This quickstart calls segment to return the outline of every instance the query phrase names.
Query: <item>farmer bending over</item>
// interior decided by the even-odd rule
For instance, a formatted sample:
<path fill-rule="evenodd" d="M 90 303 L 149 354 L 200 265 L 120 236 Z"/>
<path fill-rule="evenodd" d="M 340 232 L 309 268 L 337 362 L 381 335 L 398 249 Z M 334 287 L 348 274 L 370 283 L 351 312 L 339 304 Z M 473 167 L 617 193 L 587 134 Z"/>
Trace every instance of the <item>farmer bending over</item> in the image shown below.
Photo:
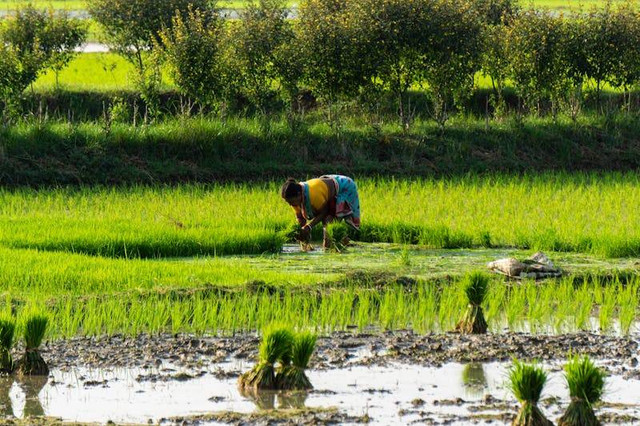
<path fill-rule="evenodd" d="M 298 222 L 302 228 L 300 237 L 301 241 L 308 241 L 313 227 L 319 222 L 323 222 L 323 248 L 328 248 L 331 243 L 327 231 L 327 225 L 335 219 L 341 219 L 358 231 L 360 227 L 360 210 L 358 193 L 356 184 L 351 178 L 340 175 L 325 175 L 318 178 L 312 179 L 305 182 L 298 182 L 290 177 L 283 185 L 281 191 L 282 198 L 294 208 Z"/>

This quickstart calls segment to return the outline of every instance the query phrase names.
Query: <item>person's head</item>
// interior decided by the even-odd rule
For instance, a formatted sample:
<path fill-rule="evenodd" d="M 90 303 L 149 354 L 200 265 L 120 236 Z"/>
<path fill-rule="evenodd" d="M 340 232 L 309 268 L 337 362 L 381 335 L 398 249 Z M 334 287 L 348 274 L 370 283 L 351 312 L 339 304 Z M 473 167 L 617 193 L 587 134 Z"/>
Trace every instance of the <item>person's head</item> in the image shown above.
<path fill-rule="evenodd" d="M 296 180 L 292 178 L 288 178 L 281 188 L 281 196 L 286 202 L 292 206 L 300 206 L 302 203 L 302 186 Z"/>

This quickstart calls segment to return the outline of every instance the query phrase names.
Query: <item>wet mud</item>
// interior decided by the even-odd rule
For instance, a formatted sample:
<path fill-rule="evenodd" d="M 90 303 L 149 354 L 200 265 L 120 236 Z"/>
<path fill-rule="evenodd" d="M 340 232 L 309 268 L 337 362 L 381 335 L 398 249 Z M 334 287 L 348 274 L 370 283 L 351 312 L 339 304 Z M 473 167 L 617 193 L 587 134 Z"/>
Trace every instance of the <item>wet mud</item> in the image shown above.
<path fill-rule="evenodd" d="M 20 383 L 10 378 L 0 381 L 0 424 L 35 425 L 108 423 L 117 424 L 206 425 L 221 424 L 391 424 L 509 424 L 519 406 L 504 386 L 505 373 L 512 358 L 541 360 L 551 375 L 551 386 L 540 405 L 550 419 L 559 419 L 568 402 L 561 369 L 568 353 L 588 354 L 609 373 L 613 390 L 597 409 L 597 415 L 604 424 L 630 424 L 640 421 L 640 375 L 637 334 L 626 337 L 581 333 L 548 336 L 513 333 L 466 336 L 453 333 L 420 335 L 408 331 L 370 332 L 334 332 L 319 339 L 309 376 L 316 388 L 309 392 L 275 392 L 244 395 L 237 390 L 237 377 L 255 362 L 259 340 L 256 334 L 240 334 L 230 337 L 176 335 L 89 337 L 47 342 L 41 352 L 53 370 L 46 383 Z M 121 412 L 107 409 L 100 413 L 95 408 L 106 404 L 118 407 Z"/>
<path fill-rule="evenodd" d="M 543 361 L 564 360 L 569 352 L 587 354 L 594 358 L 611 360 L 608 367 L 620 374 L 626 373 L 631 377 L 639 377 L 635 373 L 638 369 L 638 334 L 625 337 L 584 332 L 558 335 L 535 335 L 524 333 L 508 333 L 477 335 L 463 335 L 452 333 L 419 335 L 409 331 L 363 332 L 349 331 L 332 333 L 319 338 L 313 364 L 316 369 L 340 368 L 349 365 L 383 365 L 389 362 L 399 362 L 430 366 L 437 366 L 447 362 L 478 362 L 507 361 L 515 357 L 522 359 L 535 359 Z M 174 365 L 196 371 L 201 367 L 214 365 L 231 358 L 252 361 L 256 356 L 260 338 L 255 334 L 240 334 L 230 337 L 216 337 L 161 334 L 130 337 L 116 335 L 108 337 L 82 337 L 45 343 L 42 353 L 50 364 L 62 369 L 78 366 L 89 367 L 130 367 L 153 368 L 168 362 Z"/>

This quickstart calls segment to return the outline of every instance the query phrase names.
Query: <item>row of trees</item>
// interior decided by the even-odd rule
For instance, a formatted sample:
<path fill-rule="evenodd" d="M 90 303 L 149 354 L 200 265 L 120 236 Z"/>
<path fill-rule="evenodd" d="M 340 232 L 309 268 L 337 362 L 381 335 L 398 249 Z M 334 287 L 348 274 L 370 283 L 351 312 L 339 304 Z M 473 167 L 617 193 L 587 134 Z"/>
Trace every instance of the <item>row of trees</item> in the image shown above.
<path fill-rule="evenodd" d="M 378 100 L 381 95 L 392 96 L 403 124 L 408 124 L 412 115 L 407 101 L 409 90 L 418 86 L 426 87 L 432 99 L 432 116 L 443 125 L 452 109 L 462 108 L 473 93 L 474 77 L 481 72 L 490 77 L 494 87 L 493 106 L 499 112 L 505 109 L 504 89 L 509 80 L 521 100 L 521 109 L 541 113 L 547 104 L 553 114 L 564 107 L 575 116 L 580 111 L 585 83 L 593 83 L 597 99 L 605 84 L 625 89 L 626 94 L 640 81 L 640 15 L 632 3 L 613 8 L 609 2 L 602 8 L 568 17 L 547 11 L 519 10 L 513 0 L 303 0 L 294 20 L 280 0 L 261 0 L 240 12 L 240 20 L 224 20 L 206 0 L 90 0 L 92 15 L 106 28 L 115 49 L 135 59 L 140 75 L 159 76 L 158 72 L 148 72 L 161 61 L 169 66 L 179 90 L 202 105 L 219 105 L 221 101 L 241 95 L 262 111 L 278 93 L 293 101 L 303 86 L 327 104 L 330 115 L 336 100 L 358 98 L 362 100 Z M 133 31 L 124 21 L 114 22 L 131 12 L 141 14 L 135 19 L 156 25 Z M 163 18 L 143 19 L 146 14 L 166 13 L 167 6 L 156 7 L 164 1 L 180 6 L 169 20 L 168 13 Z M 148 13 L 143 5 L 152 2 Z"/>
<path fill-rule="evenodd" d="M 330 107 L 343 98 L 370 101 L 391 95 L 403 124 L 408 124 L 412 115 L 407 101 L 409 89 L 422 85 L 432 97 L 433 117 L 443 125 L 454 108 L 463 108 L 471 94 L 478 71 L 490 78 L 494 89 L 492 99 L 497 112 L 505 109 L 504 87 L 510 82 L 521 100 L 521 109 L 542 113 L 546 104 L 554 114 L 563 107 L 575 116 L 581 109 L 584 85 L 592 83 L 598 100 L 605 84 L 621 88 L 630 96 L 632 87 L 640 83 L 640 15 L 632 3 L 614 8 L 609 2 L 606 7 L 569 17 L 545 11 L 517 9 L 513 0 L 303 0 L 293 20 L 281 0 L 261 0 L 241 11 L 239 20 L 225 20 L 209 0 L 88 0 L 89 12 L 103 28 L 110 46 L 135 65 L 137 84 L 146 103 L 153 109 L 156 104 L 162 66 L 168 66 L 179 91 L 204 107 L 216 107 L 241 96 L 261 110 L 267 110 L 274 97 L 282 95 L 292 103 L 304 87 Z M 63 16 L 55 17 L 31 10 L 21 16 L 43 16 L 43 29 L 19 17 L 11 21 L 2 36 L 0 71 L 0 90 L 3 97 L 21 92 L 44 67 L 62 67 L 68 60 L 68 48 L 85 36 L 82 27 Z M 65 28 L 63 40 L 45 44 L 47 22 L 59 22 Z"/>

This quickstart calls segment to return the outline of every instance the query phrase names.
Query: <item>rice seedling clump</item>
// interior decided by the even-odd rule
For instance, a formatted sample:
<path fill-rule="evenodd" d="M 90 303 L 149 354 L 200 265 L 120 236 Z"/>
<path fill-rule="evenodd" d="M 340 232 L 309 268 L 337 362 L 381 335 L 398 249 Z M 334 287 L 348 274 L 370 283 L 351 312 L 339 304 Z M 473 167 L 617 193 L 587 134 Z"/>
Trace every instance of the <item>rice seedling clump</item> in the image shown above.
<path fill-rule="evenodd" d="M 475 272 L 470 274 L 465 278 L 464 287 L 464 291 L 468 302 L 468 306 L 462 318 L 456 325 L 456 331 L 465 334 L 482 334 L 487 332 L 487 323 L 485 319 L 481 305 L 487 293 L 489 278 L 484 274 L 480 272 Z"/>
<path fill-rule="evenodd" d="M 259 350 L 259 359 L 257 364 L 249 371 L 240 376 L 239 381 L 239 385 L 242 389 L 249 390 L 272 390 L 277 388 L 276 375 L 276 362 L 284 360 L 290 362 L 292 346 L 294 338 L 292 332 L 286 328 L 278 327 L 274 327 L 265 330 Z"/>
<path fill-rule="evenodd" d="M 600 424 L 593 410 L 593 404 L 597 403 L 601 398 L 604 392 L 605 374 L 603 370 L 595 366 L 588 356 L 581 357 L 573 356 L 565 366 L 565 377 L 570 391 L 571 402 L 564 414 L 558 421 L 558 426 L 592 426 Z"/>
<path fill-rule="evenodd" d="M 291 351 L 290 361 L 288 364 L 286 359 L 282 359 L 282 367 L 277 376 L 278 388 L 286 390 L 303 390 L 312 389 L 313 387 L 305 373 L 315 349 L 317 339 L 317 335 L 307 332 L 302 332 L 295 335 Z"/>
<path fill-rule="evenodd" d="M 0 319 L 0 373 L 9 374 L 13 372 L 14 366 L 13 357 L 12 359 L 11 351 L 13 344 L 15 329 L 15 322 L 5 319 Z"/>
<path fill-rule="evenodd" d="M 21 375 L 48 375 L 49 369 L 46 363 L 40 354 L 38 350 L 45 334 L 48 322 L 48 318 L 43 315 L 37 314 L 28 318 L 25 324 L 24 334 L 25 344 L 25 353 L 17 365 L 17 372 Z"/>
<path fill-rule="evenodd" d="M 547 419 L 537 405 L 547 380 L 547 374 L 543 369 L 535 364 L 527 364 L 514 359 L 513 365 L 509 371 L 509 382 L 508 386 L 518 400 L 522 405 L 516 417 L 512 423 L 515 426 L 551 426 L 552 422 Z"/>
<path fill-rule="evenodd" d="M 348 226 L 343 222 L 334 221 L 328 225 L 326 230 L 328 239 L 329 247 L 326 247 L 335 251 L 340 252 L 344 251 L 348 245 L 350 240 L 349 235 L 349 231 Z"/>

